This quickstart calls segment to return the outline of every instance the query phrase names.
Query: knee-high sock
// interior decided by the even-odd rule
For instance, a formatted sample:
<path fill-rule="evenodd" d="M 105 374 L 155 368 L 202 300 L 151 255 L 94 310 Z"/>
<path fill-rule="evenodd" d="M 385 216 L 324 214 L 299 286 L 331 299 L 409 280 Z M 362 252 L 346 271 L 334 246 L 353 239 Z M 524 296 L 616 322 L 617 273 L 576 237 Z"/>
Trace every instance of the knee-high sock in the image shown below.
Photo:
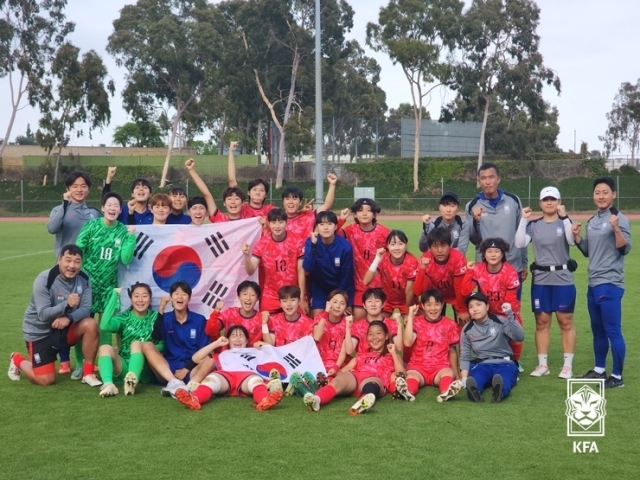
<path fill-rule="evenodd" d="M 82 349 L 82 340 L 80 340 L 74 345 L 74 349 L 76 361 L 76 368 L 78 368 L 82 366 L 84 359 L 84 357 Z"/>
<path fill-rule="evenodd" d="M 211 387 L 205 384 L 200 384 L 192 394 L 199 402 L 201 404 L 208 402 L 213 396 L 213 391 Z"/>
<path fill-rule="evenodd" d="M 103 383 L 113 383 L 113 361 L 111 357 L 107 355 L 102 356 L 98 357 L 98 366 L 100 371 L 100 375 Z"/>
<path fill-rule="evenodd" d="M 254 387 L 251 393 L 254 401 L 257 404 L 261 402 L 262 400 L 268 396 L 268 391 L 266 385 L 262 384 L 259 384 Z"/>
<path fill-rule="evenodd" d="M 454 381 L 453 377 L 449 376 L 444 376 L 440 379 L 439 388 L 440 392 L 446 392 L 453 381 Z"/>
<path fill-rule="evenodd" d="M 65 362 L 69 362 L 70 358 L 70 348 L 66 347 L 68 348 L 61 348 L 59 352 L 60 363 Z"/>
<path fill-rule="evenodd" d="M 320 398 L 320 404 L 326 404 L 330 402 L 336 395 L 336 389 L 331 385 L 326 385 L 318 390 L 315 395 Z"/>
<path fill-rule="evenodd" d="M 142 372 L 144 365 L 144 356 L 142 352 L 131 353 L 129 364 L 129 371 L 135 374 L 138 379 Z"/>
<path fill-rule="evenodd" d="M 407 386 L 409 391 L 412 395 L 416 395 L 418 393 L 419 387 L 419 381 L 414 378 L 410 377 L 406 379 L 407 383 Z"/>

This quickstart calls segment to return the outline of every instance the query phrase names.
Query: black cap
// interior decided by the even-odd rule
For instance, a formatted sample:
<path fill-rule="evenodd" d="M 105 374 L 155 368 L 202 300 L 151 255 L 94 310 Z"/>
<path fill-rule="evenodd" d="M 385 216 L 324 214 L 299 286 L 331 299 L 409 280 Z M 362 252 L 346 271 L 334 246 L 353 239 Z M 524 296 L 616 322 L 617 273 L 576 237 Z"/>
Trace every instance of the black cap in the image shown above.
<path fill-rule="evenodd" d="M 471 300 L 478 300 L 488 304 L 489 302 L 488 298 L 482 293 L 480 292 L 474 292 L 465 299 L 465 305 L 469 306 L 468 305 Z"/>
<path fill-rule="evenodd" d="M 457 194 L 455 192 L 451 191 L 447 191 L 442 194 L 442 195 L 439 202 L 441 204 L 448 200 L 450 201 L 452 200 L 457 204 L 459 205 L 459 198 Z"/>

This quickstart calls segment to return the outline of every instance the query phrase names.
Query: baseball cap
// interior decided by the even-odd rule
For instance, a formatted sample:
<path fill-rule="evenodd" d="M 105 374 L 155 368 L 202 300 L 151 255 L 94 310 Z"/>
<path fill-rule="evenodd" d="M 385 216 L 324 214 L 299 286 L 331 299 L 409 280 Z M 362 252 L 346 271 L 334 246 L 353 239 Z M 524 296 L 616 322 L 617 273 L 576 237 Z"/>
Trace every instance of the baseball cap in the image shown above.
<path fill-rule="evenodd" d="M 447 191 L 442 194 L 442 195 L 439 202 L 441 204 L 445 202 L 443 201 L 449 200 L 449 201 L 453 200 L 455 203 L 459 205 L 459 198 L 457 194 L 455 192 L 451 191 Z"/>
<path fill-rule="evenodd" d="M 539 199 L 542 200 L 545 198 L 550 197 L 557 199 L 560 199 L 561 197 L 559 190 L 555 187 L 546 187 L 541 190 Z"/>
<path fill-rule="evenodd" d="M 478 300 L 483 302 L 487 304 L 489 303 L 488 299 L 483 293 L 479 292 L 474 292 L 465 299 L 465 305 L 469 306 L 468 305 L 471 300 Z"/>

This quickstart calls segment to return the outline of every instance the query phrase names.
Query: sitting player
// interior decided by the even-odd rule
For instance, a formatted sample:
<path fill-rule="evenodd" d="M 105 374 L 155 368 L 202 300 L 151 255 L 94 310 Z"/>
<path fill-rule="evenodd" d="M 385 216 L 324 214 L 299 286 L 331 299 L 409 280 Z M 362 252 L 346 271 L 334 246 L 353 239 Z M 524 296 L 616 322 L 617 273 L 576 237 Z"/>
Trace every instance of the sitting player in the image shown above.
<path fill-rule="evenodd" d="M 268 331 L 263 334 L 263 341 L 271 345 L 279 347 L 293 342 L 313 333 L 313 320 L 300 311 L 301 292 L 299 287 L 295 286 L 283 286 L 278 291 L 280 305 L 283 311 L 277 314 L 269 316 L 267 312 L 262 312 L 263 317 L 263 333 L 267 327 Z M 268 328 L 264 323 L 268 317 Z"/>
<path fill-rule="evenodd" d="M 169 196 L 171 203 L 171 211 L 166 220 L 166 224 L 176 224 L 187 225 L 191 223 L 191 219 L 190 216 L 184 213 L 184 208 L 187 203 L 187 198 L 185 190 L 180 187 L 173 187 L 170 191 Z"/>
<path fill-rule="evenodd" d="M 458 215 L 459 207 L 459 200 L 458 196 L 455 192 L 450 191 L 442 193 L 439 203 L 439 208 L 440 216 L 433 218 L 427 214 L 422 217 L 423 225 L 423 230 L 419 242 L 419 247 L 422 252 L 426 252 L 429 248 L 428 241 L 428 234 L 436 228 L 445 228 L 450 231 L 452 239 L 452 243 L 451 247 L 465 254 L 469 243 L 469 232 L 466 219 Z"/>
<path fill-rule="evenodd" d="M 460 346 L 460 366 L 462 383 L 466 386 L 468 396 L 473 402 L 484 402 L 482 391 L 490 385 L 492 389 L 492 403 L 498 403 L 508 396 L 512 388 L 517 384 L 518 370 L 510 345 L 510 341 L 522 342 L 524 338 L 524 331 L 516 320 L 511 307 L 508 303 L 503 303 L 503 312 L 506 317 L 499 317 L 489 312 L 489 301 L 484 294 L 477 292 L 466 298 L 467 307 L 472 321 L 462 330 Z"/>
<path fill-rule="evenodd" d="M 8 375 L 11 380 L 19 382 L 21 371 L 33 384 L 46 386 L 54 384 L 56 378 L 55 365 L 56 357 L 60 349 L 66 348 L 82 340 L 82 346 L 85 362 L 83 366 L 82 382 L 92 386 L 98 386 L 102 384 L 94 375 L 94 362 L 98 346 L 98 327 L 91 315 L 92 293 L 88 276 L 82 270 L 83 252 L 79 247 L 70 244 L 62 247 L 56 266 L 39 274 L 34 281 L 32 297 L 24 315 L 23 332 L 30 357 L 30 362 L 17 352 L 11 354 Z"/>
<path fill-rule="evenodd" d="M 151 199 L 149 204 L 153 215 L 153 225 L 167 225 L 167 220 L 171 212 L 172 205 L 172 201 L 170 197 L 165 194 L 160 193 L 154 195 Z"/>
<path fill-rule="evenodd" d="M 396 397 L 401 396 L 412 402 L 419 389 L 424 386 L 431 385 L 438 387 L 440 392 L 437 398 L 437 402 L 445 402 L 457 394 L 463 387 L 459 380 L 454 380 L 457 376 L 458 358 L 456 347 L 459 342 L 459 335 L 457 326 L 452 320 L 442 315 L 443 295 L 437 290 L 433 289 L 425 292 L 420 298 L 420 305 L 424 312 L 424 316 L 416 316 L 419 305 L 410 306 L 403 335 L 404 346 L 412 349 L 412 354 L 406 369 L 406 380 L 399 376 L 396 380 Z"/>
<path fill-rule="evenodd" d="M 247 189 L 248 202 L 243 203 L 241 210 L 241 218 L 261 217 L 265 218 L 267 215 L 275 206 L 271 204 L 265 204 L 266 195 L 269 193 L 269 182 L 259 178 L 249 181 Z M 230 142 L 228 157 L 228 177 L 229 187 L 237 187 L 235 159 L 235 151 L 239 145 L 237 141 Z"/>
<path fill-rule="evenodd" d="M 151 371 L 144 369 L 145 359 L 142 349 L 143 342 L 152 341 L 152 333 L 158 313 L 151 309 L 151 288 L 145 283 L 136 283 L 129 288 L 128 293 L 131 300 L 131 308 L 116 315 L 120 308 L 120 288 L 114 289 L 105 309 L 100 326 L 101 332 L 119 335 L 120 343 L 118 351 L 109 344 L 100 346 L 98 353 L 98 367 L 104 384 L 100 391 L 101 398 L 117 395 L 119 391 L 113 382 L 124 383 L 124 395 L 134 395 L 138 382 L 149 383 L 151 379 Z"/>
<path fill-rule="evenodd" d="M 257 348 L 256 342 L 262 343 L 263 336 L 262 321 L 262 316 L 255 308 L 256 304 L 261 300 L 261 289 L 257 283 L 249 280 L 245 280 L 239 284 L 236 291 L 238 299 L 240 303 L 240 307 L 231 307 L 224 309 L 224 302 L 218 302 L 210 315 L 206 325 L 206 333 L 212 342 L 219 338 L 221 329 L 228 333 L 232 325 L 241 325 L 248 331 L 248 344 L 254 348 Z"/>
<path fill-rule="evenodd" d="M 367 411 L 373 406 L 377 398 L 383 397 L 387 390 L 393 391 L 395 385 L 393 381 L 393 375 L 404 374 L 405 370 L 402 360 L 398 355 L 389 335 L 389 331 L 384 323 L 379 321 L 374 321 L 369 326 L 367 332 L 367 341 L 368 347 L 365 352 L 359 352 L 354 359 L 325 386 L 320 388 L 315 394 L 311 393 L 304 394 L 303 402 L 309 407 L 310 411 L 318 411 L 320 406 L 330 402 L 337 396 L 355 396 L 360 398 L 349 410 L 350 415 L 358 415 Z"/>
<path fill-rule="evenodd" d="M 122 208 L 122 211 L 118 218 L 124 225 L 144 225 L 153 223 L 153 214 L 149 208 L 148 204 L 152 191 L 151 183 L 147 179 L 139 178 L 132 181 L 131 192 L 132 200 L 128 201 L 127 208 Z"/>
<path fill-rule="evenodd" d="M 407 236 L 401 230 L 392 230 L 386 238 L 386 248 L 381 248 L 376 252 L 376 256 L 364 276 L 363 282 L 366 287 L 379 275 L 381 286 L 387 298 L 383 307 L 383 314 L 390 317 L 396 308 L 403 315 L 407 315 L 408 307 L 414 303 L 413 287 L 418 267 L 418 261 L 412 254 L 407 252 Z"/>
<path fill-rule="evenodd" d="M 255 404 L 255 408 L 260 411 L 264 411 L 274 408 L 283 397 L 282 384 L 279 378 L 270 381 L 266 386 L 263 378 L 251 371 L 235 372 L 225 371 L 218 367 L 215 372 L 209 374 L 197 388 L 192 392 L 185 388 L 178 388 L 175 393 L 177 400 L 192 410 L 200 410 L 202 405 L 211 400 L 214 395 L 220 396 L 241 397 L 251 395 Z M 227 347 L 231 349 L 248 348 L 248 332 L 242 325 L 233 325 L 228 332 L 228 337 L 222 337 L 195 353 L 193 357 L 193 363 L 201 363 L 217 349 L 221 347 Z M 277 370 L 275 374 L 279 377 Z"/>
<path fill-rule="evenodd" d="M 323 312 L 314 318 L 314 325 L 313 336 L 321 358 L 329 377 L 333 377 L 343 365 L 346 358 L 346 353 L 344 347 L 344 342 L 346 327 L 346 312 L 348 305 L 348 294 L 340 290 L 334 290 L 329 294 L 325 312 Z"/>

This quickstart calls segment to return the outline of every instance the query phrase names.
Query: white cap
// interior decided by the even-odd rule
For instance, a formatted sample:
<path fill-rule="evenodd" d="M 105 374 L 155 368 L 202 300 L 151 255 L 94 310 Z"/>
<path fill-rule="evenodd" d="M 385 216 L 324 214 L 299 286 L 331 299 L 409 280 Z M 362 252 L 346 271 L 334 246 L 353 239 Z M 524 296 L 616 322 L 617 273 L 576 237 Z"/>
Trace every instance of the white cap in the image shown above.
<path fill-rule="evenodd" d="M 559 190 L 555 187 L 546 187 L 541 190 L 540 195 L 540 200 L 543 200 L 544 198 L 551 197 L 557 199 L 561 199 L 561 196 Z"/>

